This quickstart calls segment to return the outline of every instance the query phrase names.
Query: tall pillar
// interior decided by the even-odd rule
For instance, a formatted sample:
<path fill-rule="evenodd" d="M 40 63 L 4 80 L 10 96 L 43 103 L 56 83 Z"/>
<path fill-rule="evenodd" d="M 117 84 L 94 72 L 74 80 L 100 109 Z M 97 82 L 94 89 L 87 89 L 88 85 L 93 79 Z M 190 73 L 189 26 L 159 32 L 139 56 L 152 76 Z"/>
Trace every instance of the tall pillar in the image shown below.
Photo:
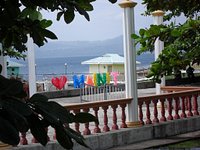
<path fill-rule="evenodd" d="M 126 98 L 133 98 L 130 104 L 128 104 L 127 124 L 129 126 L 127 127 L 132 127 L 139 126 L 140 124 L 140 122 L 138 120 L 138 102 L 137 83 L 136 63 L 136 50 L 135 46 L 134 41 L 131 37 L 131 33 L 132 35 L 135 31 L 134 22 L 134 7 L 138 4 L 130 0 L 123 0 L 119 5 L 123 10 L 123 34 L 124 56 L 125 64 L 124 62 L 125 70 L 125 84 L 126 94 Z"/>
<path fill-rule="evenodd" d="M 159 25 L 163 23 L 163 20 L 164 12 L 160 10 L 156 10 L 158 11 L 154 11 L 152 14 L 154 19 L 154 23 L 155 25 Z M 155 52 L 154 50 L 155 54 L 155 59 L 156 61 L 158 57 L 161 52 L 164 48 L 164 42 L 160 41 L 159 38 L 157 38 L 154 44 Z M 164 75 L 161 79 L 161 83 L 160 84 L 156 83 L 156 94 L 161 94 L 161 86 L 165 86 L 165 77 Z"/>
<path fill-rule="evenodd" d="M 30 97 L 34 94 L 36 93 L 36 81 L 35 66 L 35 53 L 33 40 L 30 36 L 29 34 L 28 37 L 27 47 L 28 51 L 28 64 L 29 76 L 28 74 L 29 78 L 29 95 Z"/>
<path fill-rule="evenodd" d="M 0 42 L 0 49 L 1 53 L 0 58 L 0 63 L 2 66 L 2 70 L 1 75 L 5 77 L 7 77 L 7 60 L 6 56 L 3 56 L 3 52 L 2 45 Z"/>

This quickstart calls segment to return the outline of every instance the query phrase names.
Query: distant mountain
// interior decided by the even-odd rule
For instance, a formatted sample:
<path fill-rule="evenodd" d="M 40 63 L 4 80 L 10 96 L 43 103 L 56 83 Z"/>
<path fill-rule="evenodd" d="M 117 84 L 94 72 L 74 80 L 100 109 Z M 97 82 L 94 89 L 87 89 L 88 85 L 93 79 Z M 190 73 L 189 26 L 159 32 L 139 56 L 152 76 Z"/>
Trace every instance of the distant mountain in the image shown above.
<path fill-rule="evenodd" d="M 36 54 L 35 52 L 36 58 L 40 58 L 65 57 L 85 56 L 97 56 L 102 55 L 106 53 L 116 53 L 122 55 L 123 55 L 123 37 L 121 36 L 115 38 L 101 41 L 55 41 L 46 43 L 45 45 L 39 48 L 38 47 L 34 48 L 36 49 Z"/>

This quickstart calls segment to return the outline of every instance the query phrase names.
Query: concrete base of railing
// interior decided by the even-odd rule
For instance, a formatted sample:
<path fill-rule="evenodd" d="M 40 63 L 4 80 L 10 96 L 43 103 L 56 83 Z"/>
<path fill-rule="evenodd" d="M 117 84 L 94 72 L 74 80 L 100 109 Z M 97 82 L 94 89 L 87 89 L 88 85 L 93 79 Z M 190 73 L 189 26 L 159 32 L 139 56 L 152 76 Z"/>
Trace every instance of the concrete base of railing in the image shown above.
<path fill-rule="evenodd" d="M 114 147 L 129 144 L 157 138 L 163 138 L 176 135 L 194 131 L 200 130 L 200 117 L 198 116 L 196 117 L 192 117 L 190 118 L 171 121 L 161 123 L 152 125 L 146 125 L 141 127 L 135 128 L 126 128 L 115 131 L 114 131 L 87 136 L 85 136 L 86 140 L 86 143 L 94 150 L 103 150 Z M 24 146 L 20 146 L 12 149 L 23 150 L 53 150 L 55 149 L 64 150 L 58 143 L 54 142 L 49 142 L 47 146 L 43 147 L 39 144 L 31 144 Z M 88 149 L 81 146 L 76 143 L 75 142 L 74 150 L 88 150 Z"/>

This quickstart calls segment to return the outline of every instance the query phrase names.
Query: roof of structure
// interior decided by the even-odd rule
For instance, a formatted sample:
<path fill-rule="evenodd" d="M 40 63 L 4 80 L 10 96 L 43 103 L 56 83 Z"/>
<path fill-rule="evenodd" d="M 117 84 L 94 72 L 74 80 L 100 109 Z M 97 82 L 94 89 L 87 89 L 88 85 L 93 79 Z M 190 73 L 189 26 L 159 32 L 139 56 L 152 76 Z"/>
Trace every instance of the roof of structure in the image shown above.
<path fill-rule="evenodd" d="M 7 61 L 8 64 L 7 67 L 23 67 L 25 65 L 19 64 L 19 63 L 8 60 Z"/>
<path fill-rule="evenodd" d="M 121 56 L 117 54 L 105 54 L 105 55 L 98 57 L 88 60 L 81 62 L 81 64 L 124 64 L 124 57 Z M 136 61 L 136 64 L 140 64 L 140 62 Z"/>

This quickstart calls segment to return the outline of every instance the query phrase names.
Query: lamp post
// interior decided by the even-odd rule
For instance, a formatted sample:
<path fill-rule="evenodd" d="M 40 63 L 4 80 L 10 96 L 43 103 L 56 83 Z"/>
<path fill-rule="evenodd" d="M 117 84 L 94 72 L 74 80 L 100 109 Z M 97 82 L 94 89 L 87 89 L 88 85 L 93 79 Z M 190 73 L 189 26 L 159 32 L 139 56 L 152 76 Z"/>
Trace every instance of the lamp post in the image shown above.
<path fill-rule="evenodd" d="M 67 63 L 65 63 L 64 66 L 64 74 L 67 75 Z"/>

